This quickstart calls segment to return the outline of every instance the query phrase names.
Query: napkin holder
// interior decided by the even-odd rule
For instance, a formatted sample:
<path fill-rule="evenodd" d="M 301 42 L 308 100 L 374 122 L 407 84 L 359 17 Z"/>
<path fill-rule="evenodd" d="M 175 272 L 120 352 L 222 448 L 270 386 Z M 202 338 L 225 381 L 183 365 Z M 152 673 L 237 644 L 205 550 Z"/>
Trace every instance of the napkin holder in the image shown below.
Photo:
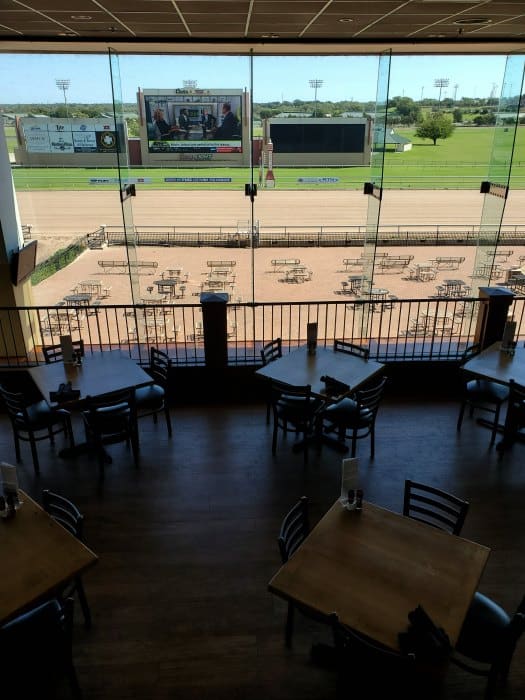
<path fill-rule="evenodd" d="M 308 354 L 315 355 L 316 351 L 317 344 L 318 330 L 318 325 L 315 321 L 307 324 L 307 346 Z"/>
<path fill-rule="evenodd" d="M 516 329 L 516 321 L 508 320 L 505 324 L 504 330 L 501 343 L 501 351 L 510 354 L 514 354 L 515 349 L 516 345 L 515 337 Z"/>
<path fill-rule="evenodd" d="M 362 491 L 358 488 L 358 465 L 359 463 L 357 458 L 348 458 L 342 460 L 341 473 L 341 492 L 339 501 L 345 510 L 351 511 L 360 509 L 362 496 Z"/>
<path fill-rule="evenodd" d="M 53 403 L 61 403 L 73 401 L 80 399 L 80 390 L 72 388 L 70 381 L 66 383 L 61 383 L 57 391 L 50 391 L 50 401 Z"/>
<path fill-rule="evenodd" d="M 321 381 L 325 383 L 325 393 L 330 396 L 340 396 L 349 392 L 351 386 L 327 375 L 320 376 Z"/>
<path fill-rule="evenodd" d="M 74 360 L 74 351 L 73 346 L 72 339 L 70 335 L 61 335 L 60 338 L 60 344 L 62 357 L 64 364 L 72 364 Z"/>

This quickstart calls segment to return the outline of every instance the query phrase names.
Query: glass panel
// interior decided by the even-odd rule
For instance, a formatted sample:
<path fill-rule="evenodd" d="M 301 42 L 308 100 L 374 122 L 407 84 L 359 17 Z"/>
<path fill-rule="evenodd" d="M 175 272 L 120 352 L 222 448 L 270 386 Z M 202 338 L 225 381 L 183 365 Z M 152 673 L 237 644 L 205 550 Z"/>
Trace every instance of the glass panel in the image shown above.
<path fill-rule="evenodd" d="M 377 56 L 254 56 L 254 169 L 261 192 L 255 202 L 255 219 L 258 223 L 259 245 L 255 257 L 255 302 L 293 302 L 286 306 L 277 305 L 269 310 L 262 328 L 258 330 L 257 339 L 266 341 L 279 336 L 287 343 L 306 342 L 306 323 L 318 321 L 319 337 L 334 338 L 336 305 L 320 306 L 319 300 L 351 301 L 352 297 L 348 278 L 356 269 L 349 260 L 361 258 L 362 237 L 366 222 L 366 199 L 362 193 L 362 181 L 369 178 L 371 133 L 377 75 Z M 312 302 L 300 308 L 298 302 Z"/>
<path fill-rule="evenodd" d="M 388 298 L 389 290 L 379 286 L 375 286 L 374 279 L 374 272 L 380 215 L 383 192 L 383 184 L 389 84 L 391 57 L 391 52 L 386 52 L 379 57 L 373 134 L 372 149 L 370 165 L 370 180 L 365 186 L 365 191 L 367 195 L 367 215 L 362 256 L 363 262 L 363 269 L 361 281 L 361 297 L 380 301 L 384 301 Z M 358 306 L 360 317 L 362 338 L 368 338 L 370 329 L 373 319 L 373 314 L 376 309 L 373 305 Z M 377 310 L 382 311 L 385 305 L 378 305 Z"/>
<path fill-rule="evenodd" d="M 523 86 L 525 57 L 521 55 L 509 55 L 507 60 L 494 131 L 493 143 L 488 172 L 488 178 L 481 188 L 485 190 L 478 242 L 474 261 L 473 280 L 474 287 L 486 286 L 502 278 L 504 274 L 502 262 L 511 256 L 506 255 L 506 249 L 499 249 L 500 234 L 506 203 L 519 119 L 520 105 Z"/>
<path fill-rule="evenodd" d="M 136 235 L 133 217 L 132 198 L 136 188 L 130 167 L 127 144 L 127 125 L 124 115 L 124 103 L 122 95 L 122 87 L 120 70 L 119 55 L 112 49 L 108 50 L 110 68 L 113 103 L 113 113 L 118 137 L 123 146 L 117 149 L 117 163 L 125 245 L 124 250 L 124 257 L 129 266 L 129 274 L 131 289 L 131 300 L 133 304 L 141 304 L 141 298 L 139 282 L 139 273 Z M 120 303 L 127 303 L 123 299 Z"/>
<path fill-rule="evenodd" d="M 12 170 L 24 241 L 37 240 L 37 267 L 31 277 L 33 300 L 37 305 L 53 307 L 41 314 L 43 336 L 34 343 L 54 344 L 59 342 L 60 334 L 69 333 L 76 339 L 82 337 L 88 342 L 97 343 L 98 336 L 91 333 L 95 322 L 91 307 L 113 302 L 106 279 L 97 263 L 102 254 L 105 226 L 122 220 L 118 194 L 117 133 L 113 120 L 111 81 L 107 55 L 62 55 L 44 54 L 1 54 L 0 63 L 4 93 L 10 104 L 8 118 L 4 119 Z M 129 300 L 128 280 L 120 276 L 121 293 Z"/>
<path fill-rule="evenodd" d="M 245 185 L 252 183 L 250 133 L 250 61 L 248 57 L 228 56 L 120 55 L 119 59 L 121 80 L 127 112 L 134 108 L 138 117 L 131 135 L 129 151 L 132 175 L 142 180 L 137 183 L 137 197 L 132 200 L 139 268 L 139 298 L 156 304 L 170 319 L 164 330 L 159 323 L 150 339 L 161 345 L 169 343 L 170 349 L 189 344 L 202 355 L 202 320 L 199 309 L 178 308 L 190 304 L 199 304 L 201 292 L 227 293 L 231 301 L 249 301 L 253 298 L 252 279 L 252 242 L 253 220 L 251 202 L 245 195 Z M 232 343 L 235 339 L 235 320 L 228 330 Z M 170 312 L 159 307 L 166 304 L 172 308 Z"/>

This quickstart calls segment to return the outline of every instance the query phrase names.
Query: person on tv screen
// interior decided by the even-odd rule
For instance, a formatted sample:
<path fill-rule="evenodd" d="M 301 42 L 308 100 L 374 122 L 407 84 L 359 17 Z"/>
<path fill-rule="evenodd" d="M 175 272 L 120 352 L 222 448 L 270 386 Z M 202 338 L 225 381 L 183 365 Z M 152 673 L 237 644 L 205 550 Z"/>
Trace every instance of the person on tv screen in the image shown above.
<path fill-rule="evenodd" d="M 240 138 L 240 122 L 231 110 L 231 104 L 228 102 L 224 102 L 222 108 L 222 113 L 223 117 L 221 126 L 214 129 L 212 133 L 214 139 L 223 139 Z"/>
<path fill-rule="evenodd" d="M 179 125 L 180 129 L 183 133 L 182 135 L 184 139 L 188 139 L 189 135 L 190 127 L 190 123 L 186 108 L 181 108 L 179 116 Z"/>
<path fill-rule="evenodd" d="M 203 110 L 201 113 L 201 119 L 202 135 L 204 140 L 207 136 L 207 132 L 213 133 L 213 131 L 216 125 L 216 118 L 212 113 L 207 110 Z"/>
<path fill-rule="evenodd" d="M 166 121 L 164 117 L 164 109 L 158 108 L 153 111 L 153 121 L 155 132 L 155 138 L 161 140 L 169 140 L 174 138 L 180 131 L 177 126 L 170 126 Z"/>

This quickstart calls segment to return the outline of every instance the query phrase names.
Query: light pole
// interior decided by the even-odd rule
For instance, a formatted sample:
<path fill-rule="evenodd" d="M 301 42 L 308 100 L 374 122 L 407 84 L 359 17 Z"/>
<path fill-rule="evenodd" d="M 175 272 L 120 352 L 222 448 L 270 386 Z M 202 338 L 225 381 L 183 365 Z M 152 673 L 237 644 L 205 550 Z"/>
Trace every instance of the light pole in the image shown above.
<path fill-rule="evenodd" d="M 66 117 L 69 118 L 68 108 L 67 101 L 66 93 L 69 88 L 70 84 L 70 79 L 55 79 L 56 87 L 63 91 L 64 96 L 64 100 L 66 111 Z"/>
<path fill-rule="evenodd" d="M 441 99 L 441 94 L 442 88 L 446 88 L 449 84 L 450 80 L 447 78 L 439 78 L 434 80 L 434 87 L 438 87 L 439 88 L 438 109 L 439 110 L 440 103 Z"/>
<path fill-rule="evenodd" d="M 317 90 L 323 86 L 324 80 L 320 79 L 310 79 L 309 82 L 310 87 L 314 89 L 314 100 L 315 104 L 314 113 L 314 117 L 316 116 L 317 112 Z"/>
<path fill-rule="evenodd" d="M 456 102 L 457 97 L 457 93 L 459 86 L 460 85 L 456 83 L 454 86 L 454 102 Z"/>

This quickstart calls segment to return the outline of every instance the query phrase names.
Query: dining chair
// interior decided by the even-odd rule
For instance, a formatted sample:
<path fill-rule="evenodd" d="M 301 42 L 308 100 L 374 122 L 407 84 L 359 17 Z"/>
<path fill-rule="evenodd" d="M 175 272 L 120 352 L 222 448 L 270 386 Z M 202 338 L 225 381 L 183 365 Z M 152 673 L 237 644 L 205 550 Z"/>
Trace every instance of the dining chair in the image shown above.
<path fill-rule="evenodd" d="M 388 697 L 419 698 L 426 696 L 417 685 L 420 679 L 417 673 L 416 657 L 413 653 L 407 654 L 385 647 L 374 640 L 357 632 L 339 621 L 337 614 L 333 613 L 329 619 L 334 639 L 335 665 L 337 672 L 337 695 L 342 698 L 359 697 Z"/>
<path fill-rule="evenodd" d="M 260 352 L 263 366 L 265 366 L 271 362 L 276 360 L 282 357 L 282 339 L 279 337 L 264 345 Z M 271 389 L 269 389 L 266 401 L 267 406 L 266 417 L 266 423 L 269 424 L 272 404 L 271 403 Z"/>
<path fill-rule="evenodd" d="M 30 443 L 33 464 L 35 473 L 39 475 L 40 471 L 36 442 L 48 438 L 54 445 L 54 435 L 63 432 L 69 441 L 71 446 L 74 446 L 74 440 L 70 414 L 66 409 L 51 409 L 45 399 L 28 405 L 23 394 L 10 392 L 0 385 L 0 396 L 6 408 L 12 427 L 17 461 L 21 461 L 20 441 L 26 441 Z M 41 435 L 42 430 L 46 433 Z"/>
<path fill-rule="evenodd" d="M 405 481 L 404 494 L 403 515 L 438 528 L 455 535 L 460 535 L 469 507 L 470 503 L 438 488 L 407 479 Z"/>
<path fill-rule="evenodd" d="M 137 418 L 141 418 L 152 415 L 155 423 L 157 423 L 157 414 L 162 411 L 164 412 L 168 434 L 170 438 L 172 435 L 172 428 L 169 403 L 169 376 L 171 365 L 171 360 L 167 354 L 155 347 L 150 347 L 150 364 L 147 370 L 150 375 L 154 380 L 154 384 L 135 389 L 135 399 L 137 411 Z"/>
<path fill-rule="evenodd" d="M 486 379 L 477 378 L 464 381 L 462 392 L 462 397 L 459 415 L 457 422 L 457 432 L 460 432 L 466 406 L 470 406 L 470 416 L 472 417 L 474 410 L 477 409 L 490 412 L 494 414 L 494 419 L 492 423 L 492 428 L 490 445 L 493 445 L 498 431 L 499 419 L 501 407 L 509 397 L 509 388 Z M 477 355 L 480 351 L 480 344 L 475 344 L 466 348 L 462 356 L 460 364 L 460 370 L 464 364 Z"/>
<path fill-rule="evenodd" d="M 291 508 L 282 521 L 278 538 L 279 550 L 283 566 L 296 551 L 307 537 L 310 531 L 309 516 L 309 498 L 303 495 L 296 504 Z M 301 605 L 296 602 L 288 601 L 288 606 L 285 630 L 285 642 L 287 647 L 291 647 L 293 634 L 295 609 L 308 617 L 315 620 L 326 622 L 326 618 L 317 613 L 306 606 Z"/>
<path fill-rule="evenodd" d="M 375 455 L 375 423 L 387 380 L 386 376 L 380 379 L 364 388 L 356 391 L 353 398 L 346 397 L 335 403 L 328 406 L 321 411 L 320 416 L 322 423 L 322 430 L 327 433 L 337 432 L 339 442 L 344 443 L 347 437 L 351 439 L 351 456 L 355 457 L 357 446 L 357 440 L 366 438 L 370 436 L 371 446 L 371 460 Z"/>
<path fill-rule="evenodd" d="M 82 696 L 72 656 L 73 599 L 69 598 L 63 602 L 56 600 L 47 601 L 0 627 L 0 655 L 2 667 L 2 693 L 4 697 L 39 698 L 50 699 L 56 697 L 56 692 L 62 680 L 67 679 L 72 697 L 79 700 Z"/>
<path fill-rule="evenodd" d="M 42 350 L 46 364 L 50 364 L 56 362 L 63 361 L 62 346 L 59 344 L 42 346 Z M 84 342 L 82 339 L 72 340 L 72 347 L 74 352 L 80 350 L 81 356 L 84 357 L 85 353 Z"/>
<path fill-rule="evenodd" d="M 135 465 L 137 465 L 139 447 L 136 410 L 134 389 L 125 389 L 94 397 L 88 395 L 85 402 L 86 408 L 82 413 L 85 429 L 87 442 L 95 449 L 98 458 L 100 479 L 104 479 L 104 462 L 110 461 L 103 445 L 125 441 L 131 444 Z"/>
<path fill-rule="evenodd" d="M 368 360 L 370 353 L 370 349 L 367 347 L 361 346 L 345 341 L 336 339 L 334 342 L 334 351 L 341 352 L 363 358 L 363 359 Z"/>
<path fill-rule="evenodd" d="M 84 517 L 80 512 L 74 503 L 62 496 L 47 489 L 42 491 L 42 501 L 44 509 L 54 520 L 80 541 L 83 542 L 83 533 Z M 90 609 L 87 601 L 81 576 L 79 574 L 60 594 L 61 599 L 68 598 L 77 593 L 79 601 L 84 617 L 84 625 L 86 629 L 90 629 L 92 625 L 92 621 Z"/>
<path fill-rule="evenodd" d="M 318 399 L 314 398 L 311 393 L 311 386 L 294 386 L 273 380 L 271 384 L 271 402 L 273 413 L 272 455 L 276 455 L 277 437 L 280 428 L 286 436 L 289 431 L 303 436 L 303 452 L 305 464 L 308 460 L 308 437 L 314 433 L 318 412 L 323 403 Z"/>
<path fill-rule="evenodd" d="M 504 423 L 503 436 L 502 440 L 497 444 L 496 448 L 501 458 L 507 447 L 511 446 L 516 440 L 521 432 L 525 427 L 525 387 L 518 385 L 512 378 L 509 383 L 509 394 L 506 418 Z"/>
<path fill-rule="evenodd" d="M 525 596 L 512 617 L 494 601 L 481 593 L 476 592 L 465 619 L 451 661 L 463 669 L 474 674 L 487 677 L 485 696 L 486 700 L 493 698 L 498 685 L 506 683 L 515 649 L 525 627 Z"/>

